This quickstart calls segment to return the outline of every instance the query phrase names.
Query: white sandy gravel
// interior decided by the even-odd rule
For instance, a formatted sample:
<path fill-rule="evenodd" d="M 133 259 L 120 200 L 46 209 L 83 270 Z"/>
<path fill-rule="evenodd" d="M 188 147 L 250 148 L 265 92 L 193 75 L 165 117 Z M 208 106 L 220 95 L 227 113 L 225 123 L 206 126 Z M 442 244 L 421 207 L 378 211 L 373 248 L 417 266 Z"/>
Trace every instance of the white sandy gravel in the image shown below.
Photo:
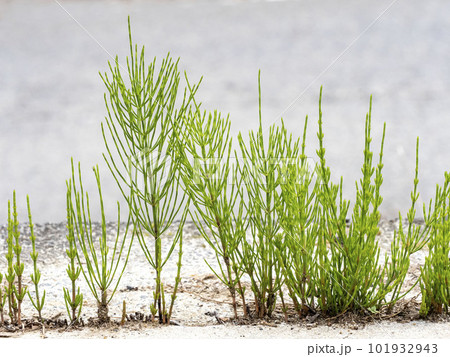
<path fill-rule="evenodd" d="M 7 337 L 30 338 L 42 337 L 57 338 L 296 338 L 306 339 L 329 338 L 345 339 L 350 338 L 450 338 L 450 322 L 432 322 L 420 320 L 404 323 L 385 321 L 381 322 L 375 321 L 364 325 L 359 323 L 344 325 L 334 324 L 330 326 L 312 324 L 260 323 L 250 326 L 238 326 L 227 320 L 233 315 L 227 291 L 204 263 L 204 259 L 213 264 L 215 259 L 211 249 L 205 243 L 192 224 L 187 224 L 185 230 L 182 279 L 172 318 L 179 326 L 161 326 L 136 322 L 128 323 L 122 327 L 95 328 L 39 330 L 10 333 L 1 330 L 0 335 Z M 42 225 L 35 228 L 38 241 L 39 263 L 42 272 L 41 289 L 47 289 L 47 298 L 43 313 L 45 317 L 66 316 L 62 290 L 63 286 L 69 286 L 66 273 L 67 261 L 64 253 L 65 245 L 65 227 L 63 223 Z M 142 312 L 148 314 L 154 276 L 136 241 L 133 247 L 129 263 L 115 296 L 111 302 L 110 315 L 114 321 L 120 320 L 123 299 L 127 301 L 127 313 Z M 85 321 L 96 316 L 96 305 L 85 283 L 80 278 L 80 285 L 85 296 L 82 316 Z M 385 221 L 380 225 L 382 233 L 379 237 L 380 246 L 383 251 L 388 251 L 393 230 L 397 223 Z M 419 252 L 412 257 L 409 277 L 410 281 L 416 278 L 426 252 Z M 164 274 L 166 285 L 170 290 L 175 274 L 175 257 L 167 263 Z M 30 274 L 29 254 L 29 242 L 24 240 L 24 258 L 26 262 L 26 277 Z M 31 317 L 34 313 L 28 300 L 23 305 L 25 317 Z M 219 324 L 214 314 L 226 321 L 223 325 Z M 27 237 L 27 228 L 22 226 L 23 236 Z M 3 258 L 5 246 L 0 246 L 0 254 Z M 0 263 L 0 269 L 4 270 L 4 259 Z M 110 225 L 108 229 L 112 232 L 115 225 Z M 4 227 L 0 227 L 2 235 Z M 170 239 L 170 231 L 166 242 Z M 412 295 L 418 293 L 417 288 Z"/>

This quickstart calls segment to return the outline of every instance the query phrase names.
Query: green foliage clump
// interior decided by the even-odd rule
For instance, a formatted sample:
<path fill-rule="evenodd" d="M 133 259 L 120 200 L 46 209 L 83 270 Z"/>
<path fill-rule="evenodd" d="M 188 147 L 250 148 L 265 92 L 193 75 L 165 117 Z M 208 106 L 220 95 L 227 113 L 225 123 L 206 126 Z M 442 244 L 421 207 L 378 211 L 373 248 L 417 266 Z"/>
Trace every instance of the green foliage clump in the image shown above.
<path fill-rule="evenodd" d="M 245 317 L 247 313 L 245 298 L 245 290 L 241 282 L 242 274 L 242 259 L 239 248 L 245 238 L 246 230 L 244 207 L 242 201 L 238 203 L 242 189 L 242 180 L 238 179 L 237 166 L 232 160 L 232 140 L 230 134 L 230 122 L 228 117 L 224 118 L 216 111 L 212 113 L 201 112 L 200 106 L 196 104 L 194 99 L 194 108 L 189 111 L 188 115 L 184 116 L 177 132 L 177 138 L 179 145 L 178 152 L 180 159 L 180 172 L 184 184 L 184 188 L 195 208 L 195 212 L 191 212 L 191 216 L 201 234 L 214 251 L 220 270 L 216 271 L 208 264 L 214 273 L 229 290 L 231 296 L 235 319 L 237 316 L 237 294 L 241 299 Z"/>
<path fill-rule="evenodd" d="M 324 270 L 321 274 L 329 275 L 329 279 L 322 277 L 318 291 L 321 310 L 333 315 L 349 310 L 370 309 L 376 308 L 380 300 L 377 288 L 378 284 L 382 281 L 384 273 L 383 268 L 379 266 L 379 255 L 380 251 L 376 239 L 380 215 L 378 209 L 382 201 L 380 190 L 382 182 L 381 171 L 383 167 L 382 161 L 384 138 L 384 129 L 382 139 L 378 165 L 375 169 L 372 163 L 373 154 L 370 148 L 371 136 L 371 104 L 365 121 L 365 138 L 364 159 L 362 169 L 362 177 L 356 185 L 356 200 L 349 229 L 345 228 L 350 202 L 342 199 L 343 178 L 339 185 L 333 184 L 330 178 L 330 171 L 325 162 L 325 150 L 323 142 L 321 99 L 319 99 L 319 146 L 318 155 L 320 162 L 320 172 L 323 183 L 321 187 L 320 198 L 324 212 L 322 224 L 326 232 L 327 242 L 330 246 L 331 256 L 323 255 L 323 266 Z"/>
<path fill-rule="evenodd" d="M 299 317 L 303 317 L 314 309 L 316 293 L 317 265 L 319 254 L 323 253 L 319 248 L 320 244 L 319 239 L 321 232 L 319 224 L 319 216 L 321 212 L 318 197 L 319 186 L 321 181 L 315 179 L 315 171 L 309 167 L 308 157 L 306 155 L 306 134 L 308 122 L 308 116 L 305 120 L 301 145 L 299 140 L 295 141 L 285 139 L 286 144 L 286 158 L 279 166 L 280 174 L 282 178 L 280 195 L 282 204 L 277 207 L 282 233 L 275 242 L 277 258 L 281 267 L 285 285 Z"/>
<path fill-rule="evenodd" d="M 77 187 L 74 167 L 72 159 L 72 178 L 68 182 L 68 191 L 67 195 L 70 218 L 75 227 L 76 241 L 74 248 L 81 271 L 93 295 L 97 301 L 98 307 L 98 318 L 101 323 L 109 322 L 108 305 L 115 293 L 122 277 L 127 264 L 134 236 L 127 242 L 127 236 L 130 223 L 130 217 L 128 220 L 123 238 L 120 238 L 120 204 L 118 203 L 118 214 L 117 233 L 111 249 L 109 245 L 106 229 L 106 221 L 98 166 L 93 168 L 98 189 L 101 213 L 101 223 L 102 229 L 101 234 L 98 238 L 93 235 L 88 192 L 84 192 L 82 181 L 81 168 L 80 163 L 78 166 L 78 180 L 79 188 Z M 119 274 L 116 279 L 116 273 L 119 269 Z M 125 255 L 125 259 L 122 263 L 121 260 Z"/>
<path fill-rule="evenodd" d="M 436 190 L 434 209 L 435 220 L 430 233 L 430 239 L 428 245 L 429 253 L 421 270 L 420 284 L 422 296 L 422 301 L 420 313 L 423 317 L 431 313 L 448 313 L 450 304 L 450 222 L 449 218 L 450 214 L 450 173 L 446 172 L 443 187 L 437 185 Z"/>
<path fill-rule="evenodd" d="M 23 275 L 25 267 L 21 259 L 22 247 L 20 243 L 20 235 L 15 191 L 13 192 L 12 213 L 11 210 L 11 202 L 8 200 L 8 216 L 7 235 L 6 240 L 8 248 L 5 255 L 7 263 L 7 271 L 5 275 L 0 273 L 0 284 L 2 283 L 4 276 L 6 281 L 6 286 L 0 285 L 0 323 L 5 323 L 4 314 L 4 308 L 8 302 L 8 314 L 10 318 L 10 323 L 22 325 L 22 304 L 25 297 L 28 293 L 29 298 L 39 315 L 39 320 L 42 321 L 42 317 L 41 312 L 44 304 L 45 296 L 45 290 L 42 298 L 39 297 L 38 285 L 40 280 L 40 272 L 37 266 L 37 260 L 38 254 L 36 250 L 35 243 L 34 227 L 32 222 L 30 205 L 28 195 L 27 198 L 27 204 L 30 230 L 31 232 L 30 239 L 32 243 L 32 251 L 30 254 L 33 261 L 34 272 L 30 277 L 35 286 L 36 304 L 31 296 L 27 286 L 24 284 Z"/>
<path fill-rule="evenodd" d="M 416 174 L 414 182 L 414 190 L 411 195 L 412 205 L 408 215 L 409 226 L 406 234 L 401 227 L 395 234 L 391 247 L 391 257 L 386 255 L 382 265 L 379 260 L 380 250 L 376 237 L 379 230 L 378 225 L 380 218 L 379 208 L 382 201 L 380 190 L 382 184 L 383 152 L 385 129 L 384 125 L 378 164 L 373 166 L 373 154 L 370 147 L 371 139 L 371 118 L 372 98 L 365 123 L 365 139 L 364 158 L 360 182 L 356 184 L 356 199 L 350 225 L 346 229 L 346 219 L 350 202 L 342 199 L 342 177 L 339 185 L 333 184 L 330 179 L 330 172 L 325 163 L 325 149 L 323 143 L 321 99 L 319 99 L 319 131 L 318 135 L 320 148 L 318 152 L 320 163 L 319 170 L 323 183 L 321 187 L 320 198 L 324 214 L 322 224 L 326 231 L 327 243 L 330 247 L 330 253 L 326 254 L 322 243 L 323 253 L 319 259 L 320 285 L 318 290 L 319 304 L 322 310 L 333 315 L 349 311 L 363 310 L 373 312 L 377 311 L 386 303 L 390 307 L 403 296 L 400 292 L 409 266 L 409 257 L 426 244 L 426 233 L 431 222 L 425 215 L 426 225 L 423 231 L 413 226 L 416 202 L 418 198 L 417 188 L 418 180 L 418 142 L 416 152 Z"/>
<path fill-rule="evenodd" d="M 188 198 L 181 189 L 181 180 L 179 172 L 179 157 L 177 153 L 176 137 L 177 127 L 187 112 L 193 93 L 188 96 L 186 90 L 180 104 L 177 100 L 180 81 L 179 64 L 167 56 L 158 71 L 156 67 L 156 58 L 148 67 L 144 63 L 144 47 L 139 54 L 137 46 L 133 47 L 130 22 L 129 24 L 130 56 L 127 60 L 127 80 L 123 75 L 117 58 L 114 68 L 110 63 L 110 77 L 107 73 L 102 78 L 109 94 L 104 96 L 108 112 L 102 130 L 107 152 L 104 157 L 128 205 L 136 234 L 145 256 L 155 273 L 155 288 L 150 308 L 153 318 L 157 315 L 160 323 L 169 324 L 180 278 L 183 226 L 188 212 L 186 203 Z M 170 303 L 166 308 L 165 294 L 162 270 L 178 245 L 178 270 Z M 181 216 L 178 230 L 168 248 L 163 250 L 163 236 L 180 212 Z"/>
<path fill-rule="evenodd" d="M 238 138 L 243 162 L 240 166 L 240 173 L 244 179 L 246 200 L 245 204 L 248 215 L 251 238 L 243 241 L 242 250 L 244 270 L 251 281 L 251 289 L 253 293 L 257 317 L 271 316 L 275 308 L 277 299 L 283 280 L 280 265 L 275 252 L 275 243 L 277 236 L 281 231 L 277 209 L 282 203 L 282 197 L 277 194 L 280 188 L 281 180 L 280 171 L 278 170 L 280 158 L 285 158 L 286 152 L 286 142 L 287 138 L 284 127 L 280 128 L 274 125 L 269 130 L 269 136 L 266 143 L 264 139 L 262 123 L 260 74 L 258 78 L 259 98 L 259 127 L 257 132 L 250 132 L 248 144 L 240 133 Z"/>
<path fill-rule="evenodd" d="M 88 193 L 83 190 L 80 163 L 77 176 L 72 160 L 72 176 L 66 183 L 68 262 L 66 271 L 71 282 L 70 288 L 63 287 L 65 305 L 72 325 L 79 322 L 84 298 L 76 281 L 82 273 L 97 303 L 99 322 L 109 322 L 109 304 L 116 292 L 127 265 L 135 235 L 148 262 L 154 271 L 155 285 L 150 305 L 151 318 L 163 324 L 170 324 L 181 276 L 183 248 L 183 227 L 189 214 L 206 242 L 214 251 L 218 268 L 206 262 L 216 276 L 228 289 L 232 302 L 234 318 L 238 318 L 238 304 L 242 305 L 244 318 L 252 315 L 248 295 L 253 294 L 254 309 L 256 318 L 272 317 L 279 298 L 287 321 L 288 305 L 285 298 L 287 293 L 299 318 L 318 312 L 333 316 L 351 312 L 379 313 L 384 307 L 390 312 L 398 301 L 419 283 L 422 296 L 420 315 L 424 317 L 432 313 L 449 313 L 450 300 L 450 172 L 445 173 L 443 187 L 437 185 L 434 202 L 423 206 L 424 225 L 418 225 L 415 221 L 418 200 L 419 142 L 417 138 L 415 170 L 410 208 L 406 215 L 406 229 L 399 212 L 399 227 L 394 233 L 390 251 L 383 259 L 377 237 L 379 232 L 384 145 L 386 125 L 383 126 L 379 155 L 376 161 L 371 145 L 372 96 L 365 120 L 363 159 L 360 180 L 355 183 L 356 195 L 352 211 L 343 193 L 344 178 L 334 183 L 326 159 L 324 140 L 321 87 L 319 101 L 317 162 L 312 168 L 306 152 L 308 115 L 304 122 L 302 137 L 294 138 L 284 125 L 272 125 L 266 135 L 262 126 L 261 79 L 258 74 L 259 124 L 257 131 L 250 131 L 247 139 L 239 132 L 236 149 L 233 145 L 230 119 L 217 112 L 205 112 L 195 98 L 201 81 L 192 86 L 185 75 L 187 85 L 179 97 L 181 79 L 178 63 L 168 55 L 157 69 L 156 59 L 147 67 L 143 47 L 141 51 L 132 43 L 130 19 L 128 20 L 130 54 L 124 76 L 117 57 L 114 64 L 109 63 L 109 72 L 101 76 L 107 90 L 104 100 L 108 111 L 101 129 L 107 152 L 103 156 L 128 206 L 128 216 L 124 236 L 120 235 L 120 204 L 116 238 L 110 242 L 107 235 L 105 214 L 98 166 L 93 168 L 99 195 L 101 219 L 101 233 L 97 238 L 93 233 Z M 34 287 L 34 297 L 25 284 L 15 190 L 12 202 L 8 201 L 6 272 L 0 274 L 0 323 L 5 324 L 5 310 L 11 324 L 22 325 L 22 304 L 27 293 L 41 323 L 46 292 L 39 293 L 40 274 L 29 197 L 27 201 L 33 270 L 30 277 Z M 404 284 L 410 265 L 410 256 L 427 246 L 429 251 L 419 279 L 405 291 Z M 177 249 L 176 274 L 169 303 L 162 270 Z M 170 242 L 165 235 L 173 224 L 179 224 Z M 126 302 L 123 300 L 122 326 L 126 318 Z M 132 238 L 127 238 L 131 226 Z"/>
<path fill-rule="evenodd" d="M 248 310 L 245 286 L 250 286 L 254 299 L 254 308 L 258 317 L 271 316 L 280 297 L 283 311 L 287 311 L 284 292 L 290 297 L 300 317 L 320 309 L 324 314 L 334 315 L 361 310 L 376 313 L 385 305 L 390 311 L 398 300 L 406 295 L 403 285 L 410 263 L 410 256 L 424 247 L 428 240 L 431 227 L 435 227 L 434 234 L 441 228 L 433 224 L 438 212 L 424 211 L 425 226 L 420 227 L 414 223 L 418 198 L 418 141 L 416 149 L 416 167 L 410 209 L 407 214 L 407 231 L 401 225 L 394 235 L 390 254 L 381 259 L 377 236 L 379 232 L 384 143 L 386 126 L 384 125 L 377 162 L 371 149 L 372 97 L 365 120 L 364 147 L 361 179 L 356 184 L 356 198 L 351 212 L 349 201 L 343 195 L 343 177 L 337 184 L 331 180 L 331 170 L 326 164 L 322 115 L 322 88 L 319 100 L 318 163 L 311 169 L 306 154 L 306 135 L 308 116 L 305 121 L 302 139 L 294 139 L 284 126 L 270 126 L 268 136 L 263 133 L 261 111 L 261 88 L 259 76 L 259 129 L 250 133 L 247 142 L 241 132 L 238 137 L 238 150 L 233 153 L 242 159 L 233 167 L 231 162 L 233 150 L 229 119 L 217 112 L 207 113 L 195 99 L 199 84 L 191 86 L 188 80 L 183 99 L 177 101 L 180 76 L 176 63 L 168 55 L 157 72 L 155 60 L 147 69 L 144 64 L 144 49 L 140 53 L 132 46 L 130 26 L 130 56 L 127 62 L 128 80 L 123 79 L 117 59 L 115 67 L 110 65 L 111 78 L 106 74 L 102 77 L 108 91 L 105 101 L 108 111 L 103 133 L 107 150 L 106 161 L 129 205 L 131 217 L 144 253 L 155 271 L 156 286 L 151 311 L 162 322 L 168 323 L 180 278 L 182 226 L 188 212 L 188 203 L 192 203 L 194 209 L 189 209 L 191 217 L 208 244 L 214 249 L 219 270 L 210 267 L 230 292 L 235 319 L 239 297 L 246 317 Z M 166 311 L 161 271 L 178 243 L 179 247 L 178 272 L 170 310 Z M 176 235 L 163 258 L 161 237 L 180 212 L 182 217 Z M 153 243 L 146 240 L 147 235 L 153 237 Z"/>
<path fill-rule="evenodd" d="M 391 254 L 390 263 L 386 269 L 386 277 L 380 287 L 382 291 L 386 292 L 386 298 L 384 299 L 390 312 L 393 308 L 394 304 L 401 298 L 405 296 L 418 282 L 417 280 L 405 293 L 400 292 L 402 287 L 410 265 L 410 256 L 423 248 L 427 243 L 429 239 L 429 234 L 435 220 L 435 215 L 431 213 L 431 205 L 427 213 L 425 204 L 423 210 L 424 225 L 420 226 L 414 223 L 416 212 L 416 205 L 419 198 L 418 188 L 419 178 L 418 180 L 419 152 L 419 138 L 417 138 L 416 147 L 416 158 L 415 175 L 413 183 L 413 189 L 411 193 L 411 206 L 407 214 L 407 232 L 404 231 L 402 223 L 403 221 L 401 213 L 399 213 L 399 229 L 394 232 L 394 237 L 391 246 Z M 387 297 L 389 293 L 390 298 Z"/>

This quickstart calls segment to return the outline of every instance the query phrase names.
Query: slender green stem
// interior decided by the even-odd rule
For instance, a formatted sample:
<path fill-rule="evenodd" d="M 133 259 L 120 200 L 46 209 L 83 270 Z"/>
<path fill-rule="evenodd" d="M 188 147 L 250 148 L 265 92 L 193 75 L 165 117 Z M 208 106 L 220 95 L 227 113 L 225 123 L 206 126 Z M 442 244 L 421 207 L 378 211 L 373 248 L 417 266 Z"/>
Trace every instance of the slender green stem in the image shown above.
<path fill-rule="evenodd" d="M 27 195 L 27 204 L 29 221 L 30 233 L 30 238 L 32 245 L 32 252 L 30 253 L 33 263 L 33 272 L 30 276 L 35 288 L 35 299 L 33 299 L 29 291 L 27 292 L 30 300 L 35 309 L 37 310 L 39 319 L 42 323 L 42 310 L 44 305 L 46 292 L 45 289 L 41 299 L 39 291 L 39 284 L 41 275 L 40 271 L 37 267 L 38 252 L 36 250 L 36 238 L 34 232 L 34 226 L 32 222 L 31 208 L 30 207 L 29 197 Z"/>

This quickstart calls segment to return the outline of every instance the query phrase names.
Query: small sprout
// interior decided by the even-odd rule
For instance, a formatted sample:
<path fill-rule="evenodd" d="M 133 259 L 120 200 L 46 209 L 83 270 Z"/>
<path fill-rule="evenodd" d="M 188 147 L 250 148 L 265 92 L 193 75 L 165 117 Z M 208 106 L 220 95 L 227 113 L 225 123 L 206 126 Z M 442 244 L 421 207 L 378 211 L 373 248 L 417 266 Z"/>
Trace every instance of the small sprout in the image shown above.
<path fill-rule="evenodd" d="M 8 202 L 8 239 L 7 237 L 8 250 L 6 257 L 8 264 L 8 272 L 5 277 L 8 283 L 6 293 L 8 297 L 9 311 L 9 315 L 12 323 L 22 324 L 22 315 L 21 306 L 24 298 L 27 292 L 27 287 L 23 285 L 22 276 L 23 278 L 24 265 L 21 261 L 21 256 L 22 248 L 20 244 L 20 233 L 18 227 L 19 226 L 15 190 L 13 193 L 13 201 L 12 218 L 11 215 L 10 202 Z"/>
<path fill-rule="evenodd" d="M 14 293 L 14 284 L 16 277 L 14 266 L 14 255 L 13 251 L 14 243 L 13 229 L 14 224 L 11 218 L 11 208 L 10 201 L 8 201 L 8 228 L 7 243 L 8 249 L 5 255 L 7 262 L 7 272 L 5 278 L 7 283 L 5 291 L 7 296 L 8 304 L 8 311 L 11 323 L 15 323 L 17 320 L 17 306 Z"/>
<path fill-rule="evenodd" d="M 41 299 L 40 297 L 39 290 L 38 286 L 40 281 L 41 275 L 40 271 L 37 267 L 38 251 L 37 253 L 35 245 L 36 241 L 36 238 L 34 234 L 34 226 L 32 222 L 31 208 L 30 207 L 29 197 L 27 195 L 27 204 L 29 220 L 30 234 L 30 238 L 32 245 L 32 251 L 30 254 L 33 262 L 33 266 L 34 272 L 30 275 L 31 279 L 34 284 L 35 288 L 35 298 L 34 300 L 29 291 L 27 293 L 30 300 L 35 309 L 37 310 L 40 322 L 42 322 L 42 310 L 44 305 L 46 293 L 45 289 Z"/>
<path fill-rule="evenodd" d="M 72 188 L 70 182 L 66 182 L 67 188 L 67 227 L 68 231 L 67 238 L 70 247 L 66 250 L 66 254 L 69 259 L 69 263 L 66 271 L 71 282 L 71 290 L 64 287 L 63 289 L 66 308 L 72 324 L 78 322 L 81 312 L 83 300 L 83 296 L 78 286 L 77 290 L 76 282 L 81 272 L 81 268 L 76 265 L 77 257 L 77 251 L 75 238 L 74 223 L 70 202 L 72 193 Z"/>

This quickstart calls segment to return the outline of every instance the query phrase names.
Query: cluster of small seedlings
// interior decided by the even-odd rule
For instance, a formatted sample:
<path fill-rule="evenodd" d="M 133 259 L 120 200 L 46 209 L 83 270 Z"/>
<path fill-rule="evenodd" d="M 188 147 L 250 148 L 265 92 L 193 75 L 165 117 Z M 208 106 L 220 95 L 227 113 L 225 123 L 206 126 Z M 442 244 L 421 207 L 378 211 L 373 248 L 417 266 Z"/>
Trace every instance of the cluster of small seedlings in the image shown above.
<path fill-rule="evenodd" d="M 12 212 L 11 209 L 11 201 L 8 201 L 8 218 L 6 242 L 8 247 L 5 256 L 7 263 L 7 269 L 5 274 L 0 273 L 0 320 L 3 325 L 6 322 L 5 315 L 9 316 L 9 322 L 18 325 L 22 325 L 22 303 L 27 295 L 38 313 L 39 320 L 43 319 L 41 314 L 45 300 L 45 290 L 41 298 L 39 291 L 40 272 L 37 266 L 38 253 L 35 248 L 35 240 L 30 205 L 28 195 L 27 200 L 29 222 L 29 226 L 31 231 L 30 239 L 32 244 L 32 251 L 30 255 L 33 262 L 33 272 L 30 277 L 34 285 L 34 298 L 31 294 L 27 287 L 23 282 L 24 263 L 21 259 L 22 247 L 20 243 L 20 233 L 18 227 L 19 226 L 15 191 L 13 191 Z M 6 279 L 4 286 L 3 283 L 3 277 Z"/>
<path fill-rule="evenodd" d="M 147 261 L 154 270 L 155 287 L 149 307 L 150 314 L 127 315 L 124 301 L 122 324 L 127 320 L 153 321 L 170 324 L 181 276 L 184 222 L 189 215 L 208 244 L 215 252 L 219 269 L 211 269 L 229 291 L 236 319 L 239 299 L 245 316 L 271 317 L 279 300 L 286 314 L 289 298 L 300 317 L 317 310 L 329 315 L 338 315 L 348 311 L 362 311 L 375 313 L 385 306 L 389 309 L 409 292 L 402 289 L 410 262 L 410 256 L 428 244 L 429 253 L 419 279 L 422 296 L 421 314 L 448 312 L 450 301 L 450 174 L 446 173 L 444 187 L 437 186 L 434 203 L 423 209 L 424 227 L 414 225 L 418 195 L 418 140 L 416 148 L 416 166 L 407 231 L 400 225 L 391 244 L 391 254 L 379 263 L 380 249 L 377 242 L 383 166 L 384 127 L 378 162 L 374 164 L 371 148 L 371 101 L 365 124 L 365 145 L 361 180 L 356 183 L 356 198 L 353 211 L 349 212 L 350 202 L 343 198 L 343 179 L 337 184 L 332 182 L 330 168 L 326 165 L 321 105 L 322 89 L 319 100 L 318 163 L 309 168 L 306 153 L 307 116 L 302 137 L 294 139 L 283 124 L 270 126 L 268 136 L 263 131 L 261 109 L 261 88 L 259 80 L 259 129 L 249 133 L 248 141 L 240 132 L 237 147 L 233 149 L 229 118 L 217 112 L 207 113 L 195 99 L 200 83 L 191 85 L 187 78 L 182 99 L 178 97 L 180 78 L 179 65 L 168 56 L 157 71 L 155 59 L 147 68 L 144 62 L 144 49 L 139 53 L 132 43 L 129 23 L 131 57 L 127 61 L 128 78 L 124 79 L 117 59 L 109 74 L 101 75 L 107 89 L 105 100 L 108 113 L 101 127 L 106 148 L 104 158 L 128 205 L 128 218 L 124 236 L 120 235 L 120 208 L 119 204 L 117 235 L 110 246 L 107 237 L 103 201 L 98 166 L 93 169 L 98 188 L 102 229 L 100 237 L 93 236 L 88 192 L 84 192 L 80 164 L 77 171 L 72 161 L 72 176 L 67 182 L 67 272 L 71 285 L 63 291 L 70 324 L 79 322 L 84 298 L 77 283 L 82 274 L 98 306 L 97 316 L 100 323 L 109 322 L 108 306 L 116 291 L 127 264 L 133 240 L 136 235 Z M 22 300 L 28 295 L 41 321 L 45 297 L 39 290 L 40 275 L 29 201 L 27 197 L 32 252 L 34 296 L 24 286 L 15 192 L 12 207 L 8 201 L 7 271 L 0 275 L 0 315 L 2 325 L 7 314 L 11 323 L 20 325 Z M 177 272 L 170 299 L 166 297 L 163 268 L 175 251 L 178 255 Z M 163 250 L 161 237 L 180 215 L 179 226 L 167 249 Z"/>

